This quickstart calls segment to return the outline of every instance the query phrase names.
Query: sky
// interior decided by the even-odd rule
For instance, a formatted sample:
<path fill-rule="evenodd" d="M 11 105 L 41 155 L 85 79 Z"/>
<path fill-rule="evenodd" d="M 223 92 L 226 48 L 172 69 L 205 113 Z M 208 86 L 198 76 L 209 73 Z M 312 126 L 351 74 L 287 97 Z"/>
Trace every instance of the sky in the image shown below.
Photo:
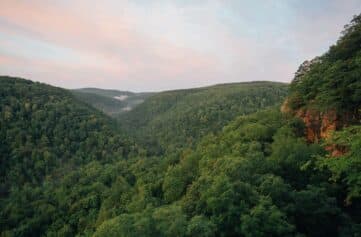
<path fill-rule="evenodd" d="M 326 52 L 330 45 L 336 42 L 344 25 L 351 20 L 352 16 L 361 12 L 361 0 L 172 0 L 105 0 L 101 1 L 85 0 L 0 0 L 0 74 L 21 77 L 66 88 L 94 87 L 135 91 L 156 91 L 196 87 L 229 82 L 256 81 L 254 80 L 290 82 L 299 65 L 304 61 Z"/>

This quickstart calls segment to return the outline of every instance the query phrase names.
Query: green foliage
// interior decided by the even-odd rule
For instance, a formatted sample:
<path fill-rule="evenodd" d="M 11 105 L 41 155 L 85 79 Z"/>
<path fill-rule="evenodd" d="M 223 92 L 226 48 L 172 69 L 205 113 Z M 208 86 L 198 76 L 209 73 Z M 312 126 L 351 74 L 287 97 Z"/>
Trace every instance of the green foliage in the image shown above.
<path fill-rule="evenodd" d="M 320 58 L 319 62 L 313 64 L 308 72 L 303 75 L 300 80 L 296 80 L 291 84 L 290 93 L 289 104 L 291 108 L 295 109 L 306 106 L 311 106 L 322 110 L 329 109 L 335 109 L 341 113 L 347 111 L 356 114 L 360 116 L 359 112 L 361 101 L 361 82 L 359 78 L 361 74 L 361 26 L 360 15 L 354 17 L 351 23 L 346 26 L 342 36 L 334 46 L 330 47 L 329 51 Z"/>
<path fill-rule="evenodd" d="M 285 179 L 292 184 L 297 187 L 304 187 L 310 180 L 304 180 L 311 177 L 309 172 L 309 175 L 305 175 L 309 170 L 301 169 L 305 164 L 310 161 L 312 157 L 323 154 L 323 149 L 319 145 L 315 144 L 311 144 L 309 145 L 305 143 L 305 139 L 303 138 L 296 137 L 293 130 L 288 126 L 280 128 L 274 136 L 274 141 L 272 145 L 272 153 L 269 158 L 273 171 L 277 174 L 281 175 Z"/>
<path fill-rule="evenodd" d="M 187 236 L 194 237 L 211 237 L 215 236 L 215 230 L 216 226 L 207 218 L 206 217 L 201 215 L 199 215 L 192 217 L 192 218 L 189 222 L 187 229 Z"/>
<path fill-rule="evenodd" d="M 288 223 L 286 215 L 279 210 L 270 200 L 266 198 L 262 198 L 258 204 L 250 210 L 249 214 L 245 214 L 241 216 L 241 230 L 245 237 L 255 237 L 284 236 L 293 236 L 294 226 Z"/>
<path fill-rule="evenodd" d="M 195 89 L 162 92 L 154 95 L 128 113 L 124 113 L 119 117 L 124 129 L 137 138 L 138 142 L 144 145 L 150 153 L 160 154 L 165 151 L 169 151 L 173 152 L 176 148 L 192 147 L 204 136 L 211 132 L 218 132 L 229 122 L 238 116 L 252 113 L 268 106 L 274 105 L 281 102 L 287 93 L 287 85 L 279 83 L 265 82 L 251 82 L 249 83 L 241 83 L 227 84 Z"/>
<path fill-rule="evenodd" d="M 329 142 L 344 147 L 347 152 L 337 159 L 325 159 L 327 153 L 320 144 L 308 144 L 303 137 L 304 126 L 300 120 L 282 116 L 277 106 L 262 109 L 280 100 L 287 88 L 282 85 L 267 83 L 251 83 L 232 88 L 225 85 L 220 87 L 161 93 L 149 99 L 143 104 L 156 103 L 137 115 L 149 114 L 136 121 L 155 139 L 147 144 L 157 152 L 157 140 L 168 150 L 160 156 L 149 156 L 141 149 L 126 138 L 113 120 L 79 101 L 70 92 L 42 84 L 11 78 L 2 78 L 0 90 L 1 99 L 0 124 L 1 183 L 0 212 L 1 236 L 147 236 L 151 237 L 238 236 L 357 236 L 361 233 L 360 162 L 361 131 L 359 126 L 353 126 L 335 134 Z M 174 131 L 168 135 L 164 135 L 167 128 L 155 133 L 151 129 L 157 119 L 166 126 L 172 121 Z M 200 123 L 181 119 L 183 114 L 197 121 L 198 115 L 214 116 L 218 118 L 205 120 Z M 181 130 L 189 131 L 194 142 L 187 143 Z M 164 95 L 164 101 L 155 100 Z M 191 133 L 203 133 L 194 137 Z M 215 102 L 220 101 L 224 108 Z"/>
<path fill-rule="evenodd" d="M 18 236 L 36 236 L 40 233 L 44 233 L 48 225 L 52 224 L 60 227 L 60 221 L 66 209 L 69 222 L 61 225 L 62 229 L 57 231 L 67 233 L 73 233 L 76 228 L 87 229 L 88 223 L 96 220 L 102 197 L 109 184 L 110 180 L 114 179 L 114 173 L 99 173 L 103 165 L 123 159 L 137 153 L 136 147 L 123 136 L 117 128 L 116 123 L 101 113 L 76 100 L 68 91 L 42 84 L 15 78 L 0 77 L 0 138 L 0 161 L 1 223 L 8 228 L 17 228 L 14 232 Z"/>
<path fill-rule="evenodd" d="M 51 174 L 59 176 L 79 165 L 96 160 L 104 162 L 125 157 L 130 153 L 131 145 L 125 137 L 118 134 L 115 122 L 88 106 L 74 99 L 68 91 L 38 83 L 34 83 L 16 78 L 0 77 L 0 133 L 1 141 L 0 146 L 1 178 L 1 186 L 2 192 L 7 192 L 12 185 L 21 185 L 25 183 L 37 184 L 42 182 L 44 177 Z"/>
<path fill-rule="evenodd" d="M 197 172 L 198 164 L 198 159 L 200 158 L 195 155 L 193 156 L 187 156 L 187 158 L 180 161 L 180 164 L 175 166 L 169 166 L 164 178 L 162 189 L 164 194 L 164 200 L 167 202 L 172 202 L 178 200 L 184 193 L 186 189 L 187 185 L 189 185 L 195 176 Z"/>
<path fill-rule="evenodd" d="M 154 229 L 154 224 L 151 218 L 143 213 L 137 214 L 124 214 L 117 217 L 109 220 L 103 223 L 92 236 L 97 237 L 127 237 L 150 236 L 155 236 Z"/>
<path fill-rule="evenodd" d="M 299 191 L 294 190 L 292 193 L 292 197 L 293 201 L 291 203 L 289 212 L 294 218 L 298 230 L 310 236 L 337 236 L 342 228 L 344 228 L 348 224 L 341 225 L 342 222 L 346 220 L 342 213 L 340 208 L 337 204 L 336 198 L 332 193 L 329 187 L 320 187 L 314 186 L 319 184 L 309 185 L 307 187 Z"/>
<path fill-rule="evenodd" d="M 170 206 L 166 206 L 159 208 L 154 211 L 153 216 L 155 223 L 156 228 L 160 234 L 160 235 L 157 236 L 164 236 L 168 237 L 177 236 L 186 236 L 187 221 L 187 217 L 186 216 L 182 211 L 181 207 L 179 206 L 172 205 Z"/>
<path fill-rule="evenodd" d="M 326 142 L 325 146 L 331 146 L 346 153 L 336 159 L 326 159 L 323 157 L 318 160 L 318 167 L 321 169 L 325 168 L 331 171 L 332 175 L 331 179 L 336 182 L 340 183 L 347 187 L 347 195 L 346 199 L 347 203 L 351 203 L 353 199 L 361 199 L 361 172 L 360 174 L 361 166 L 361 126 L 354 126 L 346 128 L 342 131 L 337 132 Z"/>

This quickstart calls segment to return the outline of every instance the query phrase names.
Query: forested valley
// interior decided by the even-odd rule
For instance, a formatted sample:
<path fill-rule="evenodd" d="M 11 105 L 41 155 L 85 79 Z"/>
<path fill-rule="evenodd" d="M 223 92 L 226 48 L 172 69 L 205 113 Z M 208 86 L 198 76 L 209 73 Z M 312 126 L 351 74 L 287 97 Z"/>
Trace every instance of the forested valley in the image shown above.
<path fill-rule="evenodd" d="M 94 91 L 76 92 L 24 79 L 4 76 L 0 77 L 0 236 L 83 236 L 106 237 L 116 236 L 193 237 L 238 236 L 253 237 L 288 236 L 361 236 L 361 14 L 346 26 L 338 41 L 324 54 L 301 65 L 290 85 L 273 82 L 254 82 L 229 84 L 140 95 L 143 101 L 127 112 L 112 109 L 122 103 L 104 95 L 90 96 Z"/>

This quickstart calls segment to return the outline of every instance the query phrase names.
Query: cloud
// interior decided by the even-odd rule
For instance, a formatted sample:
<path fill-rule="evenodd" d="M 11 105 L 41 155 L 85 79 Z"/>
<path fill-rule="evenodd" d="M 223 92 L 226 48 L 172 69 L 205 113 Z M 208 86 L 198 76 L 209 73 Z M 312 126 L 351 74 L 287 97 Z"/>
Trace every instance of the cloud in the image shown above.
<path fill-rule="evenodd" d="M 88 17 L 60 7 L 27 2 L 15 2 L 11 1 L 4 7 L 0 9 L 1 19 L 9 22 L 6 31 L 13 37 L 23 36 L 33 38 L 48 44 L 74 51 L 79 55 L 79 62 L 74 62 L 71 66 L 64 58 L 61 66 L 69 72 L 68 80 L 78 80 L 71 76 L 75 69 L 88 68 L 84 64 L 99 71 L 103 68 L 105 72 L 103 76 L 105 85 L 109 80 L 116 80 L 120 83 L 111 83 L 121 87 L 124 81 L 129 84 L 128 78 L 149 84 L 149 80 L 160 78 L 167 80 L 188 77 L 187 72 L 191 72 L 195 75 L 204 74 L 203 70 L 214 68 L 215 64 L 213 59 L 190 48 L 183 48 L 161 40 L 156 41 L 149 37 L 140 34 L 133 29 L 131 22 L 124 17 L 117 18 L 107 15 L 99 14 Z M 50 59 L 46 66 L 50 67 L 52 63 L 57 68 L 60 55 L 54 55 L 54 59 Z M 25 56 L 37 58 L 37 55 L 30 54 Z M 21 32 L 17 29 L 27 29 Z M 16 48 L 12 44 L 9 48 Z"/>
<path fill-rule="evenodd" d="M 0 9 L 0 74 L 18 75 L 64 87 L 76 87 L 91 86 L 135 90 L 160 90 L 181 88 L 236 81 L 263 80 L 290 81 L 294 72 L 300 62 L 323 52 L 329 44 L 335 41 L 343 26 L 361 7 L 357 0 L 350 0 L 348 5 L 335 1 L 246 1 L 223 1 L 219 0 L 199 1 L 104 1 L 30 1 L 3 0 Z"/>

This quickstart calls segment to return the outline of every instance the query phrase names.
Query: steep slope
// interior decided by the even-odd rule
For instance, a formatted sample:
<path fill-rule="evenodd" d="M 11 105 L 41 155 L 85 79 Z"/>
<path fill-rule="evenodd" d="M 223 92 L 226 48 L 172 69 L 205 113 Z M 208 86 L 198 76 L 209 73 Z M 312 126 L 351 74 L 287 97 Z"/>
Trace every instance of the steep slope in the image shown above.
<path fill-rule="evenodd" d="M 123 139 L 113 134 L 118 132 L 110 119 L 76 100 L 65 90 L 14 78 L 1 78 L 0 83 L 1 114 L 0 154 L 7 154 L 1 157 L 1 167 L 7 167 L 0 172 L 6 174 L 4 182 L 11 185 L 11 189 L 4 187 L 0 197 L 0 236 L 69 236 L 186 237 L 243 236 L 247 237 L 286 236 L 334 237 L 343 236 L 361 236 L 361 126 L 358 120 L 349 120 L 326 138 L 316 142 L 305 139 L 305 128 L 309 125 L 296 113 L 302 109 L 312 110 L 320 114 L 324 111 L 351 112 L 357 118 L 359 103 L 357 95 L 360 84 L 358 71 L 360 65 L 344 55 L 351 54 L 360 47 L 357 36 L 350 42 L 341 44 L 344 48 L 352 50 L 337 59 L 337 63 L 346 65 L 355 63 L 351 73 L 347 70 L 329 69 L 327 81 L 320 76 L 310 79 L 314 66 L 301 71 L 302 78 L 293 82 L 293 88 L 282 110 L 291 114 L 281 113 L 277 105 L 265 109 L 264 97 L 269 89 L 281 97 L 285 86 L 264 86 L 265 83 L 247 83 L 243 91 L 236 87 L 234 93 L 222 100 L 228 109 L 241 103 L 246 110 L 231 110 L 250 114 L 236 116 L 216 133 L 211 132 L 199 139 L 194 146 L 187 147 L 179 153 L 170 152 L 160 157 L 147 156 L 119 143 Z M 148 113 L 139 112 L 140 122 L 145 121 L 144 126 L 153 122 L 153 116 L 177 111 L 179 106 L 182 112 L 193 105 L 198 109 L 186 115 L 197 118 L 197 111 L 216 111 L 212 105 L 235 88 L 225 84 L 220 93 L 216 87 L 214 93 L 209 93 L 209 88 L 160 93 L 161 100 L 154 100 L 153 107 L 143 108 Z M 65 170 L 55 168 L 43 171 L 41 164 L 32 166 L 40 161 L 57 161 L 65 158 Z M 330 145 L 346 147 L 345 151 L 335 160 L 326 149 Z M 40 179 L 33 181 L 27 176 L 21 176 L 29 168 L 31 176 L 41 172 Z M 192 124 L 190 120 L 176 125 L 183 129 Z M 308 95 L 306 83 L 318 85 L 309 87 L 314 96 Z M 169 137 L 169 144 L 173 147 L 177 138 Z M 350 27 L 359 27 L 359 16 Z M 356 30 L 348 30 L 341 40 L 349 34 L 353 35 Z M 340 89 L 348 91 L 339 98 Z M 350 83 L 352 87 L 348 89 L 343 80 Z M 335 81 L 342 87 L 331 86 Z M 177 126 L 174 137 L 181 131 Z M 263 93 L 259 99 L 256 92 Z M 198 132 L 197 127 L 188 127 Z M 47 151 L 54 155 L 47 156 Z M 20 181 L 15 178 L 20 174 Z"/>
<path fill-rule="evenodd" d="M 278 106 L 234 119 L 216 135 L 210 134 L 201 139 L 194 149 L 184 150 L 179 156 L 167 155 L 160 160 L 154 159 L 140 159 L 129 168 L 137 181 L 134 187 L 133 197 L 130 201 L 122 199 L 122 204 L 132 211 L 117 214 L 105 220 L 95 230 L 95 237 L 116 236 L 280 236 L 357 236 L 360 232 L 359 225 L 361 208 L 357 184 L 360 176 L 359 166 L 347 167 L 353 172 L 349 184 L 340 178 L 336 181 L 337 173 L 332 174 L 323 162 L 327 156 L 325 151 L 320 144 L 310 144 L 303 138 L 302 129 L 298 120 L 280 114 Z M 360 133 L 351 137 L 356 139 L 353 151 L 346 156 L 353 156 L 354 162 L 360 158 L 354 157 L 360 147 Z M 352 202 L 345 203 L 351 193 Z M 333 170 L 337 169 L 330 165 Z"/>
<path fill-rule="evenodd" d="M 203 137 L 194 150 L 186 150 L 176 159 L 170 154 L 168 158 L 171 165 L 152 163 L 151 167 L 156 173 L 149 172 L 139 169 L 147 179 L 142 179 L 142 188 L 138 188 L 139 201 L 135 212 L 118 215 L 105 221 L 96 229 L 95 236 L 122 235 L 133 232 L 135 236 L 304 236 L 359 236 L 361 232 L 361 159 L 360 155 L 361 143 L 361 128 L 359 119 L 360 107 L 359 93 L 360 85 L 360 58 L 356 58 L 361 45 L 357 31 L 361 23 L 361 14 L 352 21 L 337 44 L 326 54 L 331 56 L 317 58 L 310 63 L 305 63 L 296 74 L 289 97 L 283 107 L 283 112 L 289 112 L 292 116 L 281 114 L 276 108 L 239 117 L 224 127 L 220 133 Z M 316 113 L 317 119 L 310 115 L 310 121 L 317 120 L 322 124 L 331 124 L 342 118 L 340 125 L 316 130 L 309 125 L 302 112 Z M 336 159 L 327 159 L 332 155 L 327 151 L 329 144 L 346 147 L 345 151 Z M 149 113 L 172 109 L 173 102 Z M 308 133 L 310 128 L 319 139 L 310 139 Z M 162 179 L 160 187 L 152 182 Z M 146 124 L 151 120 L 151 116 L 143 120 Z M 145 193 L 146 187 L 151 188 L 150 192 Z M 319 72 L 316 65 L 324 68 Z M 174 100 L 181 100 L 181 96 L 189 96 L 184 94 Z M 322 138 L 327 138 L 324 144 Z"/>
<path fill-rule="evenodd" d="M 111 90 L 107 90 L 95 88 L 83 88 L 81 89 L 72 90 L 72 93 L 79 99 L 87 103 L 109 115 L 115 117 L 122 113 L 129 111 L 139 104 L 140 104 L 147 98 L 154 93 L 136 93 L 125 91 Z"/>
<path fill-rule="evenodd" d="M 76 166 L 95 160 L 104 161 L 126 157 L 130 150 L 130 146 L 120 132 L 117 134 L 117 128 L 115 122 L 89 106 L 75 99 L 70 92 L 62 89 L 21 79 L 8 77 L 0 77 L 0 123 L 1 189 L 1 193 L 6 193 L 12 185 L 22 185 L 26 183 L 40 183 L 46 175 L 54 174 L 54 170 L 62 169 L 64 173 Z"/>
<path fill-rule="evenodd" d="M 0 213 L 1 236 L 74 236 L 79 232 L 84 232 L 86 227 L 85 217 L 93 221 L 94 211 L 98 211 L 98 199 L 107 192 L 109 182 L 120 176 L 120 170 L 124 165 L 125 160 L 137 154 L 138 148 L 121 133 L 116 122 L 84 103 L 78 100 L 67 90 L 18 78 L 7 77 L 1 76 L 0 81 Z"/>
<path fill-rule="evenodd" d="M 216 134 L 209 134 L 201 139 L 193 150 L 184 150 L 177 158 L 168 153 L 169 165 L 151 163 L 151 167 L 157 174 L 147 173 L 137 194 L 140 198 L 135 212 L 122 214 L 105 221 L 96 229 L 95 236 L 107 236 L 111 234 L 126 235 L 128 230 L 135 235 L 154 236 L 333 236 L 359 236 L 361 232 L 361 127 L 360 122 L 361 90 L 361 52 L 361 15 L 354 18 L 351 24 L 347 26 L 340 40 L 324 55 L 301 65 L 292 84 L 289 96 L 282 107 L 283 115 L 276 109 L 265 110 L 236 118 Z M 148 114 L 157 116 L 161 111 L 172 111 L 174 102 L 193 94 L 184 92 L 167 104 L 153 103 L 164 106 L 150 109 Z M 152 124 L 152 116 L 140 113 L 145 124 Z M 144 194 L 145 187 L 151 187 L 151 192 Z M 161 184 L 153 185 L 154 180 L 162 180 Z M 333 158 L 337 152 L 338 158 Z M 174 141 L 169 137 L 168 142 Z"/>
<path fill-rule="evenodd" d="M 208 87 L 185 90 L 170 91 L 162 92 L 152 96 L 133 110 L 128 113 L 123 114 L 119 117 L 124 129 L 130 133 L 135 135 L 141 143 L 153 149 L 157 143 L 159 147 L 155 152 L 171 148 L 172 149 L 182 147 L 192 146 L 203 136 L 211 132 L 217 132 L 226 124 L 237 116 L 252 113 L 268 106 L 280 103 L 284 98 L 287 93 L 288 86 L 286 84 L 270 82 L 250 82 L 246 83 L 225 84 Z"/>
<path fill-rule="evenodd" d="M 340 39 L 325 54 L 310 61 L 303 63 L 298 70 L 290 88 L 290 94 L 283 107 L 283 111 L 291 113 L 302 119 L 306 126 L 306 136 L 308 141 L 312 142 L 329 137 L 332 132 L 353 124 L 359 124 L 361 117 L 361 81 L 360 77 L 361 73 L 361 16 L 356 16 L 348 26 L 346 26 Z"/>
<path fill-rule="evenodd" d="M 319 163 L 321 167 L 329 170 L 332 175 L 331 179 L 340 184 L 346 189 L 346 196 L 345 200 L 348 205 L 360 206 L 361 190 L 361 158 L 360 154 L 361 148 L 361 38 L 361 14 L 354 17 L 350 24 L 346 25 L 339 40 L 323 55 L 301 65 L 290 87 L 290 95 L 283 105 L 282 111 L 302 120 L 304 124 L 304 135 L 309 143 L 318 143 L 322 144 L 327 152 L 326 157 L 331 159 L 321 159 Z"/>

